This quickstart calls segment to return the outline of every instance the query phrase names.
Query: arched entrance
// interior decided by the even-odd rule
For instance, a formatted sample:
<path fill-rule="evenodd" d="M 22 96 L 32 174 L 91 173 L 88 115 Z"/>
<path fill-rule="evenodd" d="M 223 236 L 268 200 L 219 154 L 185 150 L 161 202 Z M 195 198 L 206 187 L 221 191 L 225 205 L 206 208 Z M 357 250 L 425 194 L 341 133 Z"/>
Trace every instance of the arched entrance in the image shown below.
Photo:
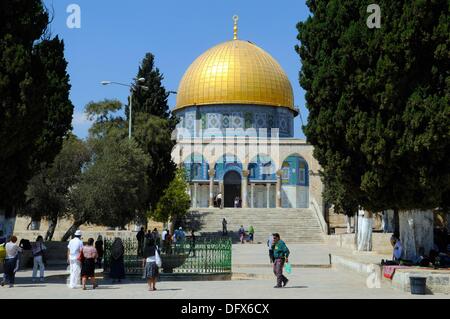
<path fill-rule="evenodd" d="M 241 177 L 239 173 L 233 170 L 227 172 L 224 176 L 224 207 L 234 207 L 234 201 L 236 197 L 242 198 L 241 197 Z"/>

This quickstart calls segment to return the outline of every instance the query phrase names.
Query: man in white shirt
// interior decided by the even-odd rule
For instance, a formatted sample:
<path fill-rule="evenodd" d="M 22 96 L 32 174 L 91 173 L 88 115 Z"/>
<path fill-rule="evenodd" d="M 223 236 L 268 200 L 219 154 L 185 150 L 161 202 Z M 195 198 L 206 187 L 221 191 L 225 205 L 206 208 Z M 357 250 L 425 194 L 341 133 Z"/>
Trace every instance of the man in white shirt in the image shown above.
<path fill-rule="evenodd" d="M 15 274 L 18 268 L 17 264 L 19 263 L 19 254 L 23 249 L 16 245 L 17 240 L 17 236 L 11 236 L 10 240 L 5 246 L 6 254 L 4 264 L 4 276 L 0 286 L 4 286 L 7 281 L 10 288 L 14 286 L 15 280 Z"/>
<path fill-rule="evenodd" d="M 81 267 L 81 263 L 78 258 L 83 247 L 83 244 L 81 240 L 81 231 L 77 230 L 73 239 L 69 241 L 68 248 L 67 256 L 68 262 L 70 266 L 70 276 L 68 284 L 69 288 L 76 288 L 80 281 Z"/>

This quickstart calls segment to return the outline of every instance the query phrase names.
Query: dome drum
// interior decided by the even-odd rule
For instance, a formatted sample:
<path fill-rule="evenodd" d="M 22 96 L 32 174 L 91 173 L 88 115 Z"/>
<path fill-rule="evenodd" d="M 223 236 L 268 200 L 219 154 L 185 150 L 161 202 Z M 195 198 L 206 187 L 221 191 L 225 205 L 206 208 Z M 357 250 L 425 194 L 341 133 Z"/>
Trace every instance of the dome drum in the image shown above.
<path fill-rule="evenodd" d="M 225 105 L 213 105 L 206 107 L 187 107 L 177 111 L 177 116 L 180 121 L 177 127 L 180 132 L 185 132 L 192 137 L 224 136 L 228 135 L 241 136 L 253 136 L 270 137 L 274 134 L 280 137 L 292 137 L 294 128 L 292 112 L 286 108 L 262 106 L 260 105 L 241 105 L 227 104 Z M 273 132 L 272 129 L 278 129 Z"/>

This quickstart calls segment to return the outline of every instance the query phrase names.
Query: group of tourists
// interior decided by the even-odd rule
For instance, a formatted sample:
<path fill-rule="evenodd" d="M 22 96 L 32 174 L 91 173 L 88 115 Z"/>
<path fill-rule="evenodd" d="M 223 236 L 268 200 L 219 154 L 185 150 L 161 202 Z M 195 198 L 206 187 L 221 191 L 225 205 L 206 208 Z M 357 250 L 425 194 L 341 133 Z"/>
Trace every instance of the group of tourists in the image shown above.
<path fill-rule="evenodd" d="M 248 233 L 248 241 L 249 243 L 253 243 L 254 241 L 254 237 L 255 231 L 253 226 L 251 225 L 249 226 L 247 232 L 245 229 L 243 225 L 241 225 L 238 231 L 239 237 L 241 244 L 244 244 L 247 233 Z"/>
<path fill-rule="evenodd" d="M 13 287 L 15 283 L 15 273 L 19 270 L 22 251 L 29 248 L 21 244 L 17 245 L 17 237 L 12 235 L 9 239 L 5 239 L 0 245 L 0 259 L 3 260 L 4 271 L 2 280 L 0 284 L 2 286 L 9 283 L 9 287 Z M 35 282 L 38 280 L 37 273 L 39 269 L 39 281 L 44 283 L 45 260 L 44 260 L 46 248 L 43 242 L 43 236 L 38 236 L 36 240 L 32 245 L 27 241 L 26 241 L 30 246 L 33 257 L 33 264 L 32 281 Z"/>
<path fill-rule="evenodd" d="M 95 267 L 101 267 L 104 250 L 101 234 L 94 243 L 93 237 L 88 239 L 85 246 L 81 239 L 82 233 L 78 229 L 67 245 L 67 260 L 69 268 L 68 288 L 77 288 L 81 280 L 82 289 L 86 290 L 87 281 L 90 280 L 93 290 L 98 287 L 95 277 Z M 142 229 L 137 235 L 138 243 L 138 256 L 142 257 L 142 264 L 144 271 L 144 276 L 147 281 L 149 291 L 155 291 L 160 269 L 162 265 L 159 244 L 168 245 L 171 236 L 168 230 L 164 230 L 161 237 L 156 229 L 146 232 Z M 273 271 L 277 279 L 276 288 L 285 287 L 289 280 L 283 275 L 283 269 L 288 261 L 290 251 L 277 232 L 269 236 L 268 243 L 270 261 L 273 265 Z M 4 259 L 4 272 L 1 287 L 8 283 L 9 287 L 13 287 L 15 282 L 15 275 L 18 270 L 20 255 L 23 249 L 17 242 L 17 236 L 11 236 L 6 243 L 0 244 L 0 259 Z M 109 275 L 113 283 L 118 282 L 125 278 L 125 270 L 124 259 L 125 249 L 122 239 L 116 237 L 111 246 L 109 264 L 110 269 Z M 38 280 L 44 283 L 45 259 L 47 248 L 44 244 L 42 236 L 38 236 L 36 240 L 31 246 L 33 257 L 33 270 L 32 279 L 34 283 Z M 178 242 L 185 240 L 185 235 L 181 227 L 173 235 Z M 195 235 L 192 231 L 192 239 L 191 250 L 195 250 Z M 248 231 L 252 242 L 253 240 L 254 230 L 251 225 Z M 240 233 L 245 233 L 245 229 L 241 226 Z M 37 276 L 39 269 L 39 278 Z"/>
<path fill-rule="evenodd" d="M 397 232 L 392 235 L 390 241 L 393 248 L 392 260 L 382 260 L 381 265 L 392 265 L 415 266 L 427 267 L 442 268 L 446 268 L 450 266 L 450 257 L 448 253 L 448 234 L 444 229 L 441 234 L 435 232 L 433 248 L 426 254 L 425 250 L 421 247 L 417 256 L 411 260 L 406 260 L 404 257 L 404 250 L 403 245 Z"/>

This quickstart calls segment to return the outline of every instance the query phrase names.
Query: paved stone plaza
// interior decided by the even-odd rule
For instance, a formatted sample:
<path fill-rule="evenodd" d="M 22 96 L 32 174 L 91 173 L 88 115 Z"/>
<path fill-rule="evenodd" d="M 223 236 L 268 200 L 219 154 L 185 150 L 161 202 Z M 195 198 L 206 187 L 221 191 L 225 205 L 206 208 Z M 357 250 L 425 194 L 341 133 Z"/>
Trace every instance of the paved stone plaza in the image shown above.
<path fill-rule="evenodd" d="M 66 299 L 91 298 L 136 299 L 146 298 L 175 299 L 215 299 L 278 298 L 282 299 L 345 298 L 391 299 L 406 298 L 449 299 L 450 295 L 440 294 L 420 296 L 410 294 L 393 289 L 383 281 L 380 288 L 367 288 L 365 277 L 355 273 L 330 266 L 328 253 L 346 253 L 342 251 L 338 251 L 326 245 L 303 245 L 299 244 L 290 246 L 292 257 L 290 261 L 294 266 L 292 274 L 287 276 L 290 280 L 287 287 L 282 289 L 274 289 L 275 279 L 271 271 L 265 245 L 233 245 L 233 268 L 234 278 L 230 281 L 173 281 L 159 282 L 157 286 L 158 290 L 154 292 L 147 291 L 147 286 L 143 280 L 127 280 L 120 284 L 113 284 L 108 280 L 99 279 L 100 287 L 93 291 L 90 286 L 86 291 L 79 289 L 72 290 L 66 287 L 65 271 L 57 270 L 46 271 L 46 283 L 31 283 L 31 271 L 22 271 L 17 274 L 17 285 L 13 288 L 4 287 L 0 289 L 0 298 L 19 298 L 34 299 L 45 298 Z M 367 260 L 380 258 L 376 255 L 362 257 Z"/>

